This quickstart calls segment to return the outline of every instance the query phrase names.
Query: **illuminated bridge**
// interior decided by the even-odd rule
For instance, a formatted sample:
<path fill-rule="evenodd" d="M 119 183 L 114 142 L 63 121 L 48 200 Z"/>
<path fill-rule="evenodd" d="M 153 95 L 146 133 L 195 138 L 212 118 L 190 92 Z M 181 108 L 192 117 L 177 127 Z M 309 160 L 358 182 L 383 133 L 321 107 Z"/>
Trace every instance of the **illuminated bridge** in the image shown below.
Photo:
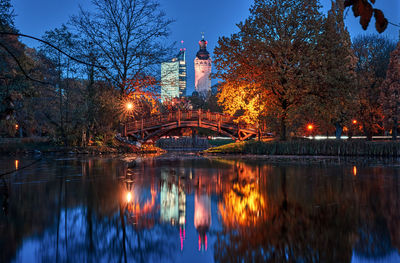
<path fill-rule="evenodd" d="M 202 128 L 214 131 L 224 136 L 228 136 L 235 140 L 245 140 L 249 138 L 263 135 L 265 128 L 259 129 L 254 125 L 242 124 L 238 124 L 234 122 L 235 117 L 219 113 L 199 110 L 181 111 L 177 111 L 153 116 L 139 120 L 128 122 L 123 126 L 123 136 L 134 136 L 138 141 L 143 142 L 150 140 L 154 141 L 163 136 L 167 135 L 172 131 L 187 128 Z"/>

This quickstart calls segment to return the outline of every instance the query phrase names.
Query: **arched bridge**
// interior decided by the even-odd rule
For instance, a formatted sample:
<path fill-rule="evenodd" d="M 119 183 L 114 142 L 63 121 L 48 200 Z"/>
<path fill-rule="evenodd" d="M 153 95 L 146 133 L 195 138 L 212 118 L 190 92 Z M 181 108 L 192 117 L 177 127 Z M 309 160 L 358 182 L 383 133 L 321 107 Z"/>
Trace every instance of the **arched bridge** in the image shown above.
<path fill-rule="evenodd" d="M 178 110 L 178 111 L 167 113 L 129 122 L 126 123 L 123 128 L 123 136 L 134 136 L 138 141 L 145 142 L 151 139 L 155 140 L 165 135 L 174 130 L 185 128 L 193 128 L 198 127 L 208 129 L 219 133 L 224 136 L 228 136 L 235 140 L 245 140 L 253 136 L 263 135 L 263 129 L 259 129 L 254 125 L 238 124 L 233 121 L 235 117 L 223 114 L 207 111 L 198 110 L 182 111 Z"/>

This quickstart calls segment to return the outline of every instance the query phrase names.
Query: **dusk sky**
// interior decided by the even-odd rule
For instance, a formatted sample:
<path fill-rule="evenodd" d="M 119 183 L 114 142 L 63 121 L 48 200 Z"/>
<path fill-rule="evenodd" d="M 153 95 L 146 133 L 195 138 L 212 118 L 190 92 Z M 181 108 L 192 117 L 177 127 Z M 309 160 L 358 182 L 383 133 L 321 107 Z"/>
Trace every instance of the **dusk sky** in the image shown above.
<path fill-rule="evenodd" d="M 168 16 L 176 21 L 172 26 L 170 40 L 177 42 L 177 49 L 172 52 L 172 54 L 177 53 L 181 40 L 184 40 L 184 46 L 187 50 L 186 61 L 187 59 L 188 87 L 188 96 L 194 91 L 194 68 L 193 61 L 198 50 L 198 42 L 201 38 L 201 32 L 205 32 L 205 37 L 208 42 L 208 49 L 212 57 L 214 48 L 219 36 L 228 36 L 237 31 L 236 24 L 246 18 L 249 14 L 249 9 L 254 0 L 203 0 L 199 1 L 191 0 L 160 0 L 162 7 Z M 70 16 L 78 13 L 78 6 L 81 5 L 86 9 L 91 9 L 91 0 L 11 0 L 17 16 L 15 20 L 17 28 L 23 33 L 39 37 L 43 35 L 45 31 L 58 27 L 63 23 L 67 23 Z M 400 2 L 397 0 L 377 0 L 374 7 L 382 9 L 389 21 L 396 24 L 400 24 Z M 350 10 L 347 15 L 346 20 L 346 24 L 350 32 L 352 37 L 362 34 L 376 33 L 373 18 L 367 32 L 362 29 Z M 399 39 L 399 28 L 389 24 L 387 29 L 383 34 L 396 41 Z M 331 0 L 321 0 L 324 12 L 330 8 Z M 22 39 L 29 46 L 33 47 L 39 45 L 35 42 L 29 41 Z"/>

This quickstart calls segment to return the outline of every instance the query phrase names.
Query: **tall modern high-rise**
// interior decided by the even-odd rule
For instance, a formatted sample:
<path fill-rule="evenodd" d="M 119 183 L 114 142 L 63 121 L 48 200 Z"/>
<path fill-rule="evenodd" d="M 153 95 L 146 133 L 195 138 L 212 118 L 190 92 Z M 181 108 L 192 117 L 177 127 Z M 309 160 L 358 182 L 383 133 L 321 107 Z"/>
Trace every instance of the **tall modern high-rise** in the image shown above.
<path fill-rule="evenodd" d="M 206 95 L 211 89 L 211 80 L 210 76 L 211 72 L 211 64 L 212 66 L 211 59 L 209 53 L 206 48 L 207 48 L 207 44 L 208 42 L 204 39 L 204 35 L 203 33 L 202 38 L 199 42 L 199 46 L 200 48 L 196 55 L 196 57 L 194 61 L 195 67 L 195 89 L 199 94 Z"/>
<path fill-rule="evenodd" d="M 186 63 L 185 56 L 186 50 L 185 48 L 181 48 L 177 56 L 170 61 L 161 63 L 161 102 L 172 99 L 178 97 L 182 97 L 186 96 L 187 81 L 186 70 Z"/>

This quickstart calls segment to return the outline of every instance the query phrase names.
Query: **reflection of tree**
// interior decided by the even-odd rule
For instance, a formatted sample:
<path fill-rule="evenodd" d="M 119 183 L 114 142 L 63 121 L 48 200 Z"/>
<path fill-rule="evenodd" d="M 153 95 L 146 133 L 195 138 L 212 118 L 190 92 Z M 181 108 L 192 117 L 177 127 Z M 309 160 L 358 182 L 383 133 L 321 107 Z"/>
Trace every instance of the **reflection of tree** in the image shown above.
<path fill-rule="evenodd" d="M 222 218 L 225 224 L 233 226 L 237 224 L 241 226 L 250 225 L 254 225 L 266 207 L 266 204 L 263 196 L 261 196 L 255 183 L 247 184 L 243 185 L 238 183 L 236 183 L 232 186 L 231 190 L 223 195 L 223 203 L 220 203 L 218 207 Z"/>
<path fill-rule="evenodd" d="M 216 261 L 259 261 L 282 262 L 292 261 L 309 262 L 349 262 L 353 254 L 368 258 L 381 258 L 392 252 L 394 246 L 399 250 L 400 193 L 397 168 L 369 168 L 357 167 L 357 176 L 352 175 L 353 165 L 348 168 L 311 165 L 273 166 L 257 161 L 178 159 L 174 161 L 154 159 L 138 163 L 134 170 L 117 160 L 97 158 L 79 161 L 73 160 L 43 161 L 38 165 L 7 179 L 9 201 L 7 214 L 0 212 L 0 234 L 1 262 L 11 261 L 19 251 L 25 249 L 25 239 L 38 253 L 32 260 L 42 262 L 66 261 L 89 262 L 107 261 L 112 262 L 136 261 L 153 262 L 174 260 L 175 252 L 179 251 L 179 229 L 169 224 L 159 224 L 159 195 L 164 179 L 160 179 L 161 167 L 169 170 L 165 182 L 179 186 L 179 210 L 185 223 L 185 194 L 193 194 L 201 188 L 199 195 L 210 196 L 215 193 L 220 197 L 219 210 L 223 228 L 217 235 L 218 242 L 207 246 L 214 249 Z M 132 180 L 132 203 L 127 205 L 126 179 Z M 5 200 L 4 189 L 0 184 L 0 204 Z M 214 221 L 209 233 L 214 233 L 219 224 Z"/>
<path fill-rule="evenodd" d="M 293 167 L 276 168 L 266 177 L 262 176 L 256 185 L 252 182 L 231 185 L 231 190 L 224 194 L 219 208 L 224 228 L 218 235 L 214 256 L 216 261 L 223 262 L 239 261 L 250 262 L 350 262 L 354 249 L 365 257 L 375 258 L 389 254 L 394 244 L 390 242 L 390 238 L 396 233 L 389 233 L 386 225 L 399 210 L 387 209 L 392 215 L 385 215 L 385 210 L 382 204 L 399 206 L 399 199 L 388 199 L 388 195 L 382 191 L 382 181 L 378 178 L 382 175 L 382 171 L 378 172 L 371 178 L 357 179 L 338 177 L 338 170 L 324 171 L 326 173 L 331 173 L 336 176 L 326 177 L 312 173 L 318 173 L 318 169 L 297 169 Z M 260 200 L 265 200 L 262 208 L 260 217 L 255 217 L 251 211 L 248 197 L 256 188 L 260 195 L 254 194 Z M 365 200 L 368 197 L 377 201 Z M 346 174 L 341 169 L 340 173 Z"/>

